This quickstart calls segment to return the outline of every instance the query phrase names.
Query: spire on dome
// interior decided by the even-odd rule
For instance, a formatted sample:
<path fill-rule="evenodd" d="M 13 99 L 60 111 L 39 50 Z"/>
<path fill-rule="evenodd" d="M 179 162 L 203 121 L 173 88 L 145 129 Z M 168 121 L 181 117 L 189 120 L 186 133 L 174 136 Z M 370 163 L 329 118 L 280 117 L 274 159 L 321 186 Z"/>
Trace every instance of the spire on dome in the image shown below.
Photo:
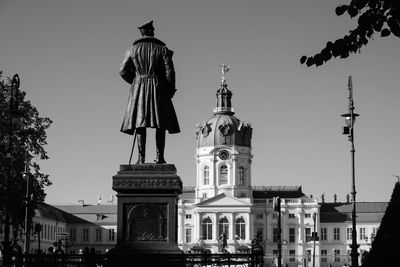
<path fill-rule="evenodd" d="M 222 114 L 233 115 L 234 113 L 233 109 L 231 106 L 231 99 L 232 93 L 227 87 L 226 78 L 226 74 L 230 69 L 229 65 L 228 67 L 223 63 L 224 64 L 220 65 L 222 74 L 221 81 L 221 85 L 220 89 L 217 90 L 217 106 L 213 111 L 214 114 Z"/>

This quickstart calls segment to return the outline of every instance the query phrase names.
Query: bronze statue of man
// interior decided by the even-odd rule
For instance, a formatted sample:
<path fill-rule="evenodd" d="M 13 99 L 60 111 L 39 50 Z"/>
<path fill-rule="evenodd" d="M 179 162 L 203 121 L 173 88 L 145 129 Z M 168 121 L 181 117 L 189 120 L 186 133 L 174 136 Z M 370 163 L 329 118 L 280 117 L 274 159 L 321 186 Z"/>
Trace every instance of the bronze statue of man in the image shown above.
<path fill-rule="evenodd" d="M 138 159 L 137 164 L 145 164 L 146 128 L 156 128 L 156 163 L 161 164 L 166 163 L 164 158 L 165 136 L 166 129 L 170 134 L 179 133 L 180 129 L 176 114 L 171 100 L 175 92 L 175 73 L 172 58 L 173 52 L 166 47 L 165 43 L 154 37 L 154 32 L 153 21 L 149 21 L 138 27 L 141 33 L 142 37 L 134 42 L 132 46 L 128 49 L 120 69 L 120 76 L 127 82 L 131 84 L 126 112 L 122 124 L 121 131 L 127 134 L 134 135 L 136 132 L 138 147 Z"/>

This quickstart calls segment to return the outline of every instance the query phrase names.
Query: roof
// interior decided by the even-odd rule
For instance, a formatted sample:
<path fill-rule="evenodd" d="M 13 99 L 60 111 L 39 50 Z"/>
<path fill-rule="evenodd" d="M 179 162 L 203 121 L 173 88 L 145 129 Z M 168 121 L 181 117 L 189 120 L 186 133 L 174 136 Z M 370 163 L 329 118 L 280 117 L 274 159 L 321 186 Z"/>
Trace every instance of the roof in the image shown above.
<path fill-rule="evenodd" d="M 40 203 L 37 208 L 36 211 L 36 216 L 37 216 L 51 220 L 56 221 L 67 223 L 88 223 L 88 221 L 82 219 L 67 212 L 57 208 L 57 207 L 44 203 Z"/>
<path fill-rule="evenodd" d="M 263 199 L 276 197 L 287 198 L 296 198 L 305 197 L 305 195 L 302 191 L 302 187 L 300 186 L 253 186 L 253 198 L 256 199 Z"/>
<path fill-rule="evenodd" d="M 321 223 L 330 222 L 342 222 L 351 221 L 352 208 L 352 203 L 321 203 L 320 212 L 320 219 Z M 381 221 L 384 214 L 388 205 L 388 202 L 357 202 L 356 205 L 357 222 L 372 222 Z"/>
<path fill-rule="evenodd" d="M 117 205 L 80 205 L 56 205 L 57 208 L 65 212 L 68 216 L 68 222 L 77 224 L 86 223 L 94 223 L 100 225 L 104 224 L 104 225 L 112 223 L 116 223 L 117 219 Z"/>
<path fill-rule="evenodd" d="M 195 186 L 185 186 L 187 187 L 183 187 L 182 194 L 179 195 L 179 198 L 182 199 L 194 199 L 195 197 Z"/>

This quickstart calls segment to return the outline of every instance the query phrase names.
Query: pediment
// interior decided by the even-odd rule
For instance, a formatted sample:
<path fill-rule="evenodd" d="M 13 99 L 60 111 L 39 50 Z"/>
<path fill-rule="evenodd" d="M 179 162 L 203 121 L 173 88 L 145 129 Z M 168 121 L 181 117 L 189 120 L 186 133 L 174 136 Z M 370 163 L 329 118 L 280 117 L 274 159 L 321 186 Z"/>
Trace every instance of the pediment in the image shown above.
<path fill-rule="evenodd" d="M 215 207 L 219 206 L 226 207 L 248 207 L 252 206 L 252 204 L 238 198 L 227 195 L 223 193 L 220 194 L 216 196 L 205 200 L 199 203 L 195 204 L 195 206 L 200 207 Z"/>

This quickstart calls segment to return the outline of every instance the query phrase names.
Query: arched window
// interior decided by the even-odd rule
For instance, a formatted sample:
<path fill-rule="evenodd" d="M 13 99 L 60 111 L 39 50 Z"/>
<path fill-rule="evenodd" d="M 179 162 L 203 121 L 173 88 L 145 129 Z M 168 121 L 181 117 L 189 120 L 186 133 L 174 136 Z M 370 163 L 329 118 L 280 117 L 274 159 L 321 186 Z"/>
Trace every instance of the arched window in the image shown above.
<path fill-rule="evenodd" d="M 219 175 L 220 181 L 220 185 L 228 184 L 228 169 L 226 165 L 221 165 L 220 168 L 219 174 L 221 175 Z"/>
<path fill-rule="evenodd" d="M 244 239 L 246 238 L 245 231 L 246 224 L 244 219 L 241 217 L 237 219 L 235 223 L 236 229 L 236 235 L 242 239 Z"/>
<path fill-rule="evenodd" d="M 224 217 L 220 219 L 218 223 L 218 227 L 219 231 L 218 234 L 219 238 L 222 234 L 226 234 L 226 236 L 229 236 L 229 220 L 228 222 L 227 218 Z"/>
<path fill-rule="evenodd" d="M 211 240 L 212 238 L 212 223 L 211 219 L 207 217 L 208 218 L 203 219 L 202 224 L 202 231 L 203 239 L 206 240 Z"/>
<path fill-rule="evenodd" d="M 245 170 L 243 166 L 240 166 L 239 169 L 239 185 L 244 185 L 245 183 Z"/>
<path fill-rule="evenodd" d="M 204 184 L 204 185 L 208 185 L 209 183 L 209 166 L 205 166 L 203 170 Z"/>

